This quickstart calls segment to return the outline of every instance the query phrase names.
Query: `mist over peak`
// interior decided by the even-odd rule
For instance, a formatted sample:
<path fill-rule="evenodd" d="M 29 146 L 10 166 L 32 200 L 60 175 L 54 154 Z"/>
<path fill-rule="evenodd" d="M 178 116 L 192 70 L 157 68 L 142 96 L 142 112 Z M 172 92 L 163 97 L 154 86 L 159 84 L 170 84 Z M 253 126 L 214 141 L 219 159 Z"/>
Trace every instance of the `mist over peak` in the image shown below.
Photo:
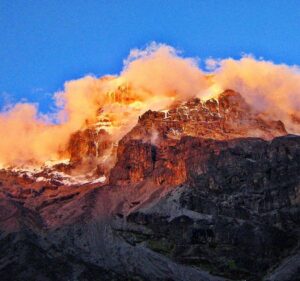
<path fill-rule="evenodd" d="M 57 114 L 40 115 L 36 104 L 18 103 L 1 113 L 0 120 L 0 134 L 5 137 L 0 139 L 0 161 L 3 166 L 17 166 L 29 164 L 40 165 L 48 160 L 56 160 L 70 157 L 66 151 L 71 135 L 77 131 L 86 129 L 93 124 L 107 120 L 111 123 L 104 128 L 116 144 L 136 124 L 138 117 L 148 110 L 160 110 L 167 109 L 176 102 L 183 102 L 195 97 L 205 100 L 217 96 L 227 89 L 232 89 L 240 93 L 249 105 L 259 112 L 265 118 L 272 120 L 281 120 L 289 133 L 299 133 L 300 81 L 300 72 L 298 66 L 278 65 L 268 61 L 258 60 L 251 56 L 246 56 L 236 60 L 230 58 L 218 60 L 210 59 L 206 61 L 208 72 L 199 68 L 197 59 L 184 57 L 181 52 L 170 46 L 164 44 L 152 43 L 144 49 L 133 49 L 124 61 L 124 66 L 119 75 L 110 75 L 99 77 L 89 75 L 77 80 L 67 81 L 64 86 L 64 90 L 53 95 L 57 109 Z M 57 119 L 59 122 L 50 122 Z"/>

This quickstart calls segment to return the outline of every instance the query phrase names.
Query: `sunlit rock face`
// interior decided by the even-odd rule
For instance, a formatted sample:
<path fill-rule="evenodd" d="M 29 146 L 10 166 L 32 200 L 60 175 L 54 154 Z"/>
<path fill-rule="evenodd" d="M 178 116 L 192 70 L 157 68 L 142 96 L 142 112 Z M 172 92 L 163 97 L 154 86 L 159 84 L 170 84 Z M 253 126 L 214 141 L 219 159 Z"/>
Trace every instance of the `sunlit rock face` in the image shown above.
<path fill-rule="evenodd" d="M 211 143 L 211 147 L 206 145 L 207 141 L 187 138 L 189 136 L 217 140 L 227 140 L 246 137 L 255 137 L 269 140 L 275 137 L 287 134 L 283 122 L 263 119 L 259 114 L 249 107 L 239 93 L 229 90 L 221 94 L 217 100 L 213 99 L 203 102 L 198 99 L 194 99 L 179 105 L 175 105 L 172 109 L 160 112 L 148 111 L 140 117 L 138 123 L 119 143 L 116 166 L 111 170 L 110 177 L 110 183 L 119 185 L 137 182 L 148 177 L 152 177 L 157 184 L 179 185 L 188 179 L 188 169 L 191 159 L 202 159 L 208 153 L 217 153 L 220 149 L 217 142 Z M 201 149 L 194 149 L 199 146 Z"/>
<path fill-rule="evenodd" d="M 103 116 L 72 135 L 64 155 L 71 156 L 65 160 L 50 162 L 39 168 L 25 169 L 11 167 L 0 171 L 0 280 L 34 280 L 64 280 L 189 280 L 193 281 L 210 280 L 297 280 L 299 275 L 300 191 L 300 136 L 287 135 L 284 124 L 277 120 L 272 120 L 251 108 L 237 92 L 228 89 L 215 99 L 208 100 L 192 99 L 185 102 L 177 101 L 167 110 L 146 112 L 139 117 L 132 129 L 117 142 L 111 132 L 112 120 Z"/>
<path fill-rule="evenodd" d="M 281 121 L 265 119 L 247 104 L 240 94 L 231 90 L 221 93 L 217 99 L 212 99 L 205 101 L 196 98 L 182 104 L 175 104 L 171 109 L 158 112 L 148 111 L 140 117 L 137 125 L 120 141 L 125 143 L 127 139 L 143 139 L 159 145 L 162 140 L 169 139 L 179 139 L 183 136 L 191 136 L 216 139 L 221 140 L 231 139 L 239 137 L 259 137 L 265 139 L 271 139 L 274 137 L 287 134 L 284 125 Z"/>
<path fill-rule="evenodd" d="M 76 167 L 86 168 L 90 170 L 94 168 L 100 174 L 107 173 L 109 169 L 113 167 L 116 159 L 116 154 L 120 155 L 124 148 L 124 145 L 133 140 L 140 140 L 144 143 L 149 143 L 156 147 L 162 148 L 157 150 L 158 156 L 163 152 L 163 147 L 168 147 L 173 145 L 184 136 L 191 136 L 224 140 L 242 137 L 258 137 L 268 140 L 278 136 L 287 134 L 284 125 L 281 121 L 270 120 L 262 116 L 251 108 L 245 101 L 240 94 L 231 90 L 228 90 L 219 95 L 217 99 L 211 99 L 206 101 L 202 101 L 198 98 L 192 99 L 187 102 L 175 102 L 170 109 L 159 111 L 153 111 L 149 110 L 139 117 L 138 123 L 117 144 L 110 132 L 113 122 L 108 118 L 99 117 L 97 123 L 89 125 L 87 129 L 75 132 L 70 139 L 67 151 L 70 156 L 70 162 Z M 136 174 L 135 180 L 142 178 L 137 175 L 138 171 L 130 171 Z M 152 148 L 152 155 L 157 148 Z M 143 144 L 135 146 L 139 149 Z M 135 153 L 133 148 L 129 154 Z M 143 168 L 138 167 L 143 174 Z M 136 155 L 140 154 L 137 150 Z"/>
<path fill-rule="evenodd" d="M 270 142 L 256 138 L 248 138 L 223 141 L 207 140 L 191 137 L 184 137 L 169 151 L 171 167 L 181 167 L 178 175 L 175 170 L 168 170 L 169 163 L 164 165 L 163 171 L 169 171 L 168 175 L 161 173 L 159 179 L 174 185 L 177 179 L 185 179 L 180 185 L 171 189 L 167 195 L 149 204 L 145 204 L 132 210 L 127 217 L 128 228 L 117 227 L 117 231 L 130 243 L 137 245 L 144 243 L 151 249 L 181 263 L 207 269 L 212 273 L 234 280 L 297 280 L 299 273 L 299 253 L 298 249 L 300 224 L 300 178 L 299 174 L 300 164 L 300 136 L 285 136 L 274 139 Z M 157 171 L 162 171 L 158 164 L 158 168 L 153 170 L 151 177 L 156 181 Z M 284 264 L 274 273 L 270 272 L 273 267 L 280 264 L 285 259 Z M 264 277 L 269 272 L 269 279 Z"/>

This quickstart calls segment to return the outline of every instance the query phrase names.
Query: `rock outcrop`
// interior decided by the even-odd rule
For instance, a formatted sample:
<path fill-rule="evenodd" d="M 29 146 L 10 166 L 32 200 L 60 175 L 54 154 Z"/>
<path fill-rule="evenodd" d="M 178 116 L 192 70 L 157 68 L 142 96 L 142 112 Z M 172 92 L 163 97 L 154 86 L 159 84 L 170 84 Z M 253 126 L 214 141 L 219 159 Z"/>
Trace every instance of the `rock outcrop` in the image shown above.
<path fill-rule="evenodd" d="M 178 161 L 184 161 L 181 169 L 185 169 L 185 180 L 181 185 L 150 207 L 146 206 L 131 212 L 126 219 L 132 224 L 143 226 L 142 231 L 133 233 L 128 236 L 127 231 L 122 231 L 127 240 L 135 244 L 146 243 L 149 248 L 170 257 L 178 262 L 209 269 L 211 273 L 224 276 L 231 279 L 261 280 L 265 274 L 286 257 L 296 252 L 299 245 L 300 223 L 300 174 L 300 137 L 292 136 L 274 138 L 271 142 L 258 139 L 241 139 L 229 141 L 202 140 L 190 137 L 185 137 L 177 144 L 175 156 Z M 295 272 L 300 269 L 300 265 L 295 258 L 294 267 L 299 268 Z M 144 235 L 150 231 L 151 235 Z M 155 178 L 155 169 L 153 174 Z"/>
<path fill-rule="evenodd" d="M 203 145 L 200 145 L 198 140 L 193 140 L 187 136 L 218 140 L 227 140 L 246 137 L 258 137 L 267 140 L 269 140 L 277 136 L 287 135 L 283 122 L 262 119 L 259 114 L 249 107 L 240 94 L 230 90 L 227 90 L 219 96 L 218 100 L 212 99 L 202 103 L 199 99 L 193 99 L 183 104 L 174 106 L 174 108 L 167 111 L 160 112 L 148 111 L 139 118 L 139 122 L 119 143 L 117 155 L 117 162 L 110 174 L 110 183 L 119 185 L 137 182 L 150 176 L 159 184 L 177 185 L 183 183 L 187 178 L 188 174 L 186 162 L 193 158 L 200 159 L 206 155 L 205 151 L 209 149 L 211 153 L 216 153 L 220 149 L 217 144 L 208 145 L 209 141 L 202 140 Z M 194 150 L 195 145 L 198 149 Z"/>
<path fill-rule="evenodd" d="M 121 140 L 121 144 L 133 139 L 142 139 L 144 142 L 149 141 L 155 144 L 163 145 L 165 140 L 179 139 L 184 136 L 191 136 L 209 138 L 217 140 L 225 140 L 244 137 L 257 137 L 265 139 L 270 139 L 287 134 L 284 125 L 281 121 L 271 120 L 266 119 L 248 105 L 240 94 L 231 90 L 227 90 L 221 94 L 217 99 L 211 99 L 204 102 L 196 98 L 181 104 L 174 104 L 171 109 L 157 112 L 149 110 L 140 117 L 137 125 Z"/>

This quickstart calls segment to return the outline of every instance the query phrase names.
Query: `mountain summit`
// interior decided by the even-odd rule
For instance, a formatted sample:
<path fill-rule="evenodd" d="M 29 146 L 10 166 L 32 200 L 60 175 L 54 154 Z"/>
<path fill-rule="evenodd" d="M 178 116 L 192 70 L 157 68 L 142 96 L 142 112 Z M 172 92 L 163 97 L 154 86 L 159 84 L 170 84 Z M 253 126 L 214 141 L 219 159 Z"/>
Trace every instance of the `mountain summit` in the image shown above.
<path fill-rule="evenodd" d="M 91 124 L 86 129 L 77 132 L 72 135 L 70 139 L 67 152 L 70 156 L 71 164 L 75 167 L 83 163 L 81 166 L 87 166 L 93 169 L 97 164 L 97 173 L 107 173 L 114 164 L 118 145 L 120 150 L 125 143 L 130 140 L 141 140 L 152 144 L 159 147 L 164 146 L 168 146 L 184 136 L 191 136 L 219 140 L 226 140 L 244 137 L 256 137 L 268 140 L 278 136 L 286 135 L 287 132 L 284 125 L 281 121 L 271 120 L 259 113 L 249 106 L 240 94 L 232 90 L 226 90 L 215 99 L 211 99 L 204 101 L 194 98 L 186 102 L 176 101 L 169 109 L 158 111 L 153 111 L 149 110 L 139 117 L 137 124 L 117 143 L 113 139 L 109 132 L 113 122 L 108 116 L 104 118 L 103 116 L 96 118 L 101 121 Z M 115 96 L 120 98 L 121 93 Z"/>

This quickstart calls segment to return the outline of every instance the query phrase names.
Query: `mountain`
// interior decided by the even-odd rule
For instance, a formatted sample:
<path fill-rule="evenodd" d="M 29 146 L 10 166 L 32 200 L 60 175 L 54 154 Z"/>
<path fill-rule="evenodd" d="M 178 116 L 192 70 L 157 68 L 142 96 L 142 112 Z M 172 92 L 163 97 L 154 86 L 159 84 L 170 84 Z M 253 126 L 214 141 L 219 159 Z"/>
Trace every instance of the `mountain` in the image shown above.
<path fill-rule="evenodd" d="M 300 272 L 299 236 L 300 230 L 300 136 L 288 135 L 283 122 L 272 120 L 250 107 L 239 93 L 228 89 L 215 99 L 206 100 L 194 99 L 185 102 L 177 101 L 168 109 L 160 111 L 148 111 L 139 117 L 135 126 L 116 143 L 108 129 L 112 120 L 102 119 L 73 134 L 66 149 L 69 159 L 45 163 L 43 167 L 27 169 L 14 167 L 0 170 L 0 280 L 151 280 L 290 280 L 299 280 Z"/>
<path fill-rule="evenodd" d="M 71 136 L 68 147 L 67 152 L 70 156 L 71 164 L 75 168 L 79 166 L 93 168 L 97 167 L 96 174 L 107 174 L 114 164 L 116 159 L 117 151 L 122 149 L 125 142 L 133 140 L 142 140 L 143 143 L 147 142 L 159 147 L 167 147 L 184 136 L 191 136 L 216 139 L 217 140 L 225 140 L 242 137 L 257 137 L 269 140 L 275 137 L 287 134 L 284 124 L 280 121 L 266 119 L 248 105 L 240 94 L 231 90 L 227 90 L 219 95 L 218 99 L 212 99 L 205 101 L 195 98 L 185 102 L 176 102 L 170 109 L 159 111 L 147 111 L 140 117 L 136 126 L 122 138 L 117 145 L 109 133 L 109 128 L 112 122 L 108 117 L 103 118 L 101 114 L 98 122 L 81 131 L 77 131 Z"/>

